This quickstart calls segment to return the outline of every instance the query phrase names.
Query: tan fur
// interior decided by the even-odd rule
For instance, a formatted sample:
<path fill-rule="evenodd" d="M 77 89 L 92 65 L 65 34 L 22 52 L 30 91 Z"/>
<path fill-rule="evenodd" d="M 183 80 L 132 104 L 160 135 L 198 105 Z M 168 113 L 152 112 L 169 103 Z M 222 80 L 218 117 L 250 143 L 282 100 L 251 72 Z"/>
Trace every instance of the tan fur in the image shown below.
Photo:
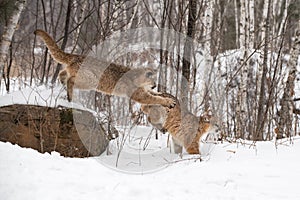
<path fill-rule="evenodd" d="M 149 122 L 154 126 L 164 131 L 168 131 L 172 136 L 173 141 L 178 145 L 184 147 L 189 154 L 199 154 L 199 144 L 200 138 L 213 129 L 217 128 L 214 124 L 210 122 L 210 116 L 205 115 L 198 117 L 187 111 L 182 110 L 178 101 L 175 97 L 166 93 L 160 95 L 165 98 L 167 97 L 172 98 L 177 101 L 175 108 L 167 108 L 157 105 L 142 105 L 141 109 L 148 117 Z"/>
<path fill-rule="evenodd" d="M 50 36 L 44 31 L 36 29 L 35 34 L 41 37 L 50 51 L 53 58 L 59 63 L 67 65 L 64 69 L 60 71 L 59 76 L 61 83 L 67 86 L 67 90 L 68 100 L 71 101 L 74 88 L 85 90 L 91 90 L 96 88 L 96 90 L 106 94 L 128 97 L 139 103 L 146 104 L 157 104 L 169 107 L 173 107 L 175 103 L 174 99 L 170 98 L 166 98 L 158 95 L 152 91 L 150 89 L 156 86 L 155 79 L 156 81 L 156 71 L 150 68 L 131 69 L 131 68 L 113 63 L 109 63 L 92 58 L 90 58 L 80 55 L 64 53 Z M 83 61 L 85 65 L 82 65 Z M 81 73 L 78 73 L 79 69 Z"/>
<path fill-rule="evenodd" d="M 143 112 L 147 114 L 147 119 L 152 125 L 153 126 L 164 133 L 168 130 L 165 130 L 163 126 L 167 116 L 167 111 L 166 109 L 162 109 L 160 105 L 147 105 L 143 104 L 142 107 L 141 106 Z"/>

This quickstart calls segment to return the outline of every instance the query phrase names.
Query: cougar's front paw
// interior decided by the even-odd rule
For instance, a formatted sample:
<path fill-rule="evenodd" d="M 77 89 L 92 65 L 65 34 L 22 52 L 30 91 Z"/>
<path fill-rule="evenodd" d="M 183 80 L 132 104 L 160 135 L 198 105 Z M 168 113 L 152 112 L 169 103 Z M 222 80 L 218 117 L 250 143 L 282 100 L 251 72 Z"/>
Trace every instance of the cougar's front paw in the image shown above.
<path fill-rule="evenodd" d="M 68 94 L 67 97 L 67 99 L 70 103 L 72 100 L 72 96 Z"/>
<path fill-rule="evenodd" d="M 176 105 L 176 100 L 175 100 L 171 98 L 166 98 L 166 103 L 167 101 L 166 106 L 169 108 L 174 108 Z"/>
<path fill-rule="evenodd" d="M 160 130 L 164 135 L 167 131 L 167 129 L 163 128 L 161 128 Z"/>

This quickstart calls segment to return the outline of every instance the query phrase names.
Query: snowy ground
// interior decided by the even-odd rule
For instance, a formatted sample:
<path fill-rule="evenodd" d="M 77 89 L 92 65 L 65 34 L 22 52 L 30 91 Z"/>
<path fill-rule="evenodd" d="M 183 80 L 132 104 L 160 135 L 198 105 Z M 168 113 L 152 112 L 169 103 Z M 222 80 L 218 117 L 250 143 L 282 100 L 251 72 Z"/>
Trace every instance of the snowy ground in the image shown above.
<path fill-rule="evenodd" d="M 134 175 L 120 172 L 108 168 L 99 163 L 96 158 L 65 158 L 54 152 L 50 154 L 41 154 L 31 149 L 25 149 L 9 143 L 0 143 L 0 193 L 1 199 L 11 200 L 58 199 L 68 200 L 87 199 L 170 199 L 259 199 L 300 199 L 299 181 L 300 177 L 300 138 L 295 138 L 292 145 L 288 142 L 278 146 L 277 150 L 274 142 L 267 142 L 257 143 L 255 147 L 241 144 L 220 144 L 216 146 L 209 160 L 201 162 L 193 160 L 182 161 L 171 163 L 165 168 L 154 173 Z M 184 155 L 182 159 L 190 159 L 189 155 Z"/>
<path fill-rule="evenodd" d="M 139 137 L 148 138 L 149 131 L 144 127 L 139 127 L 136 132 L 132 130 L 132 137 L 125 145 L 127 152 L 133 151 L 132 156 L 125 154 L 120 161 L 116 171 L 115 166 L 116 153 L 109 156 L 103 155 L 96 158 L 63 158 L 57 152 L 41 154 L 34 150 L 22 148 L 16 145 L 0 142 L 0 200 L 37 200 L 42 199 L 57 200 L 61 199 L 66 200 L 99 199 L 103 200 L 136 199 L 142 200 L 147 199 L 214 199 L 253 199 L 257 200 L 276 199 L 300 199 L 299 181 L 300 177 L 300 137 L 282 141 L 281 145 L 275 145 L 275 142 L 259 142 L 254 145 L 250 142 L 244 142 L 244 145 L 240 142 L 234 144 L 224 143 L 216 146 L 208 159 L 202 162 L 186 154 L 181 158 L 176 155 L 170 154 L 166 146 L 166 137 L 161 135 L 161 140 L 157 141 L 151 139 L 145 155 L 140 161 L 142 167 L 131 167 L 139 162 L 131 159 L 133 154 L 137 160 L 139 157 L 135 152 L 139 144 L 144 144 L 139 141 Z M 59 97 L 64 91 L 58 88 L 48 90 L 43 87 L 38 87 L 33 90 L 25 90 L 21 92 L 14 92 L 0 97 L 0 105 L 9 105 L 15 103 L 26 103 L 52 106 L 59 105 L 71 106 L 62 98 L 53 98 L 53 96 Z M 135 170 L 135 175 L 130 169 Z"/>

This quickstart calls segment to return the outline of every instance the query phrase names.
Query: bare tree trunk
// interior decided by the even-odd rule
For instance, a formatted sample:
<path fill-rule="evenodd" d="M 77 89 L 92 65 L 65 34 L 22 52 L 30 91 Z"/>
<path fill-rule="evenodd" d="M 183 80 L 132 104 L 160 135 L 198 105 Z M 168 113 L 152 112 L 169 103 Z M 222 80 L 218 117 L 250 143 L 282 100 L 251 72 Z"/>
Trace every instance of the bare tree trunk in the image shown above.
<path fill-rule="evenodd" d="M 205 64 L 207 66 L 209 66 L 209 68 L 213 67 L 213 60 L 211 44 L 212 38 L 213 17 L 213 11 L 215 3 L 215 1 L 205 0 L 204 3 L 205 10 L 204 13 L 204 32 L 203 30 L 204 38 L 203 36 L 204 42 L 204 47 L 203 45 L 204 50 Z M 205 110 L 208 109 L 209 105 L 209 95 L 205 95 L 204 99 L 205 109 Z M 205 88 L 205 94 L 209 94 L 208 93 L 207 91 L 209 86 L 206 83 Z"/>
<path fill-rule="evenodd" d="M 163 83 L 166 87 L 168 83 L 168 72 L 167 74 L 168 70 L 167 67 L 172 67 L 168 65 L 169 60 L 171 60 L 172 59 L 168 59 L 173 55 L 170 52 L 166 51 L 165 52 L 164 56 L 165 58 L 165 67 L 166 65 L 164 72 L 164 83 Z M 168 14 L 167 13 L 168 17 L 168 29 L 171 29 L 172 27 L 172 13 L 174 9 L 173 6 L 173 2 L 171 1 L 169 1 L 169 5 Z M 172 41 L 170 41 L 170 36 L 169 38 L 170 31 L 168 31 L 168 37 L 167 35 L 168 40 L 167 43 L 167 47 L 169 47 L 169 46 Z M 171 74 L 173 70 L 170 70 L 170 74 Z M 171 90 L 171 87 L 168 88 Z M 171 66 L 171 61 L 170 64 Z M 172 85 L 171 83 L 170 85 Z"/>
<path fill-rule="evenodd" d="M 69 27 L 70 19 L 72 4 L 73 0 L 68 0 L 68 4 L 67 9 L 65 25 L 64 34 L 63 43 L 62 41 L 61 49 L 64 51 L 65 48 L 67 43 L 69 32 Z M 58 76 L 59 72 L 61 69 L 61 64 L 58 64 L 56 68 L 55 72 L 51 81 L 52 84 L 54 84 Z"/>
<path fill-rule="evenodd" d="M 163 66 L 165 69 L 164 62 L 165 64 L 164 58 L 167 59 L 165 56 L 163 49 L 165 47 L 163 47 L 165 36 L 164 38 L 165 30 L 164 32 L 166 22 L 167 20 L 169 6 L 169 2 L 168 0 L 164 0 L 162 17 L 161 22 L 161 28 L 160 47 L 160 61 L 158 81 L 158 91 L 161 92 L 166 92 L 166 82 L 165 77 L 166 69 L 163 70 Z M 167 52 L 166 55 L 167 57 Z"/>
<path fill-rule="evenodd" d="M 282 35 L 284 31 L 285 26 L 288 14 L 288 8 L 290 1 L 291 0 L 285 0 L 285 3 L 283 13 L 282 19 L 279 25 L 279 27 L 277 33 L 278 36 Z M 280 40 L 277 40 L 277 45 L 275 46 L 279 46 Z"/>
<path fill-rule="evenodd" d="M 35 57 L 34 48 L 32 48 L 32 53 L 31 51 L 32 55 L 31 67 L 30 72 L 30 86 L 32 86 L 34 68 L 36 64 L 35 61 Z M 36 1 L 36 14 L 35 29 L 37 29 L 38 25 L 39 9 L 39 1 Z M 34 36 L 33 47 L 35 47 L 36 43 L 36 35 Z M 42 5 L 44 9 L 44 5 L 42 0 Z M 46 58 L 45 56 L 45 60 L 46 62 Z M 47 52 L 48 51 L 44 52 L 47 53 Z"/>
<path fill-rule="evenodd" d="M 245 136 L 249 136 L 252 129 L 250 122 L 252 117 L 252 112 L 251 107 L 249 110 L 248 104 L 249 80 L 250 65 L 249 58 L 250 52 L 254 47 L 254 1 L 252 0 L 248 1 L 244 0 L 240 0 L 240 14 L 239 33 L 240 33 L 239 37 L 240 51 L 242 55 L 239 63 L 241 70 L 241 78 L 237 95 L 237 106 L 236 111 L 237 121 L 236 126 L 237 124 L 237 130 L 236 137 L 240 139 L 240 137 L 245 139 Z"/>
<path fill-rule="evenodd" d="M 188 96 L 189 92 L 190 76 L 190 72 L 191 58 L 193 50 L 193 45 L 192 40 L 194 37 L 195 28 L 195 24 L 197 12 L 197 1 L 195 0 L 189 0 L 189 12 L 188 21 L 187 32 L 187 36 L 184 47 L 182 66 L 182 70 L 181 91 L 182 106 L 183 106 L 188 109 Z"/>
<path fill-rule="evenodd" d="M 263 61 L 263 66 L 261 79 L 260 84 L 260 88 L 258 104 L 258 108 L 257 119 L 256 123 L 257 125 L 255 134 L 253 136 L 253 140 L 255 141 L 259 140 L 263 140 L 263 133 L 265 125 L 265 113 L 267 113 L 266 102 L 266 83 L 268 67 L 268 63 L 267 65 L 268 60 L 269 42 L 270 28 L 271 6 L 272 0 L 266 0 L 265 4 L 267 4 L 268 5 L 263 7 L 266 8 L 267 6 L 267 15 L 265 20 L 264 28 L 265 26 L 265 33 L 263 33 L 264 38 L 261 38 L 264 40 L 265 46 L 264 44 Z"/>
<path fill-rule="evenodd" d="M 266 36 L 266 27 L 267 29 L 266 25 L 267 21 L 266 23 L 268 16 L 267 18 L 268 14 L 268 11 L 269 3 L 272 3 L 268 1 L 270 0 L 264 0 L 262 15 L 262 19 L 260 27 L 261 27 L 261 32 L 260 36 L 261 36 L 260 38 L 262 42 L 265 40 Z"/>
<path fill-rule="evenodd" d="M 255 21 L 254 10 L 255 8 L 254 4 L 254 0 L 249 0 L 248 3 L 248 17 L 249 21 L 248 19 L 249 25 L 249 32 L 248 37 L 249 45 L 248 45 L 251 52 L 254 48 L 255 37 Z"/>
<path fill-rule="evenodd" d="M 235 43 L 236 41 L 236 47 L 238 48 L 240 46 L 239 41 L 239 21 L 240 19 L 239 14 L 238 3 L 237 1 L 239 0 L 234 0 L 234 4 L 235 10 L 234 8 L 235 14 L 235 32 L 236 36 L 235 39 L 236 37 Z"/>
<path fill-rule="evenodd" d="M 6 77 L 4 73 L 3 75 L 4 81 L 5 82 L 6 90 L 8 93 L 10 90 L 10 75 L 12 64 L 13 58 L 12 43 L 11 44 L 9 50 L 9 59 L 6 72 Z"/>
<path fill-rule="evenodd" d="M 277 139 L 280 139 L 284 137 L 288 137 L 291 136 L 292 130 L 293 115 L 293 111 L 295 106 L 294 104 L 293 97 L 295 93 L 294 89 L 295 87 L 295 81 L 297 73 L 297 61 L 300 54 L 300 21 L 299 19 L 297 30 L 296 28 L 295 35 L 295 39 L 290 54 L 290 59 L 288 65 L 289 69 L 289 73 L 287 81 L 284 89 L 284 93 L 283 96 L 280 101 L 281 109 L 279 112 L 279 121 L 277 133 Z"/>
<path fill-rule="evenodd" d="M 81 30 L 82 26 L 82 21 L 84 20 L 87 9 L 87 6 L 89 1 L 84 1 L 82 2 L 83 4 L 80 9 L 80 14 L 79 19 L 75 14 L 74 20 L 77 25 L 78 23 L 78 26 L 76 30 L 76 34 L 73 40 L 73 48 L 74 46 L 73 51 L 74 49 L 77 54 L 79 50 L 79 49 L 77 44 Z M 78 8 L 78 0 L 76 0 L 74 1 L 75 13 Z"/>
<path fill-rule="evenodd" d="M 131 16 L 128 20 L 128 24 L 123 28 L 126 29 L 132 29 L 137 27 L 134 27 L 134 20 L 137 16 L 139 11 L 138 8 L 139 8 L 140 0 L 136 0 L 136 4 L 134 8 L 133 7 L 133 12 Z"/>
<path fill-rule="evenodd" d="M 240 29 L 239 34 L 239 40 L 240 48 L 245 48 L 246 42 L 246 0 L 240 0 L 240 16 L 239 31 Z"/>
<path fill-rule="evenodd" d="M 238 64 L 241 71 L 240 76 L 240 82 L 237 94 L 236 115 L 236 138 L 245 138 L 246 133 L 250 134 L 249 114 L 250 116 L 249 110 L 247 105 L 248 101 L 248 97 L 247 96 L 248 92 L 249 74 L 250 67 L 248 59 L 250 53 L 250 49 L 253 49 L 254 43 L 254 4 L 253 0 L 248 1 L 244 0 L 240 0 L 240 9 L 235 8 L 237 14 L 239 9 L 240 16 L 236 15 L 236 26 L 238 22 L 239 27 L 235 27 L 239 30 L 239 35 L 237 35 L 238 40 L 237 43 L 239 44 L 241 56 Z M 238 3 L 236 1 L 235 6 L 238 6 Z"/>
<path fill-rule="evenodd" d="M 246 103 L 247 95 L 247 83 L 248 69 L 248 65 L 243 61 L 247 59 L 247 47 L 248 49 L 247 38 L 248 33 L 247 24 L 247 15 L 246 2 L 245 0 L 241 0 L 240 3 L 240 15 L 239 38 L 240 50 L 243 54 L 240 60 L 239 65 L 243 65 L 241 67 L 241 78 L 237 99 L 237 109 L 236 107 L 237 124 L 236 137 L 239 138 L 244 138 L 244 136 L 246 132 L 247 117 L 246 112 L 247 107 Z"/>
<path fill-rule="evenodd" d="M 0 80 L 1 80 L 4 67 L 6 62 L 7 56 L 9 53 L 9 49 L 14 33 L 17 28 L 17 27 L 21 13 L 24 8 L 26 4 L 26 0 L 16 0 L 15 7 L 14 11 L 13 11 L 11 16 L 8 22 L 8 24 L 5 28 L 3 34 L 1 38 L 0 45 Z"/>
<path fill-rule="evenodd" d="M 180 58 L 181 52 L 181 43 L 182 45 L 181 37 L 179 37 L 178 40 L 177 44 L 176 61 L 176 95 L 174 96 L 178 97 L 180 93 L 179 92 L 181 88 L 180 87 L 180 74 L 179 72 L 181 64 L 181 56 Z M 179 0 L 177 2 L 177 6 L 179 17 L 179 18 L 176 25 L 176 31 L 180 33 L 182 32 L 183 28 L 183 24 L 185 13 L 185 7 L 184 3 Z"/>
<path fill-rule="evenodd" d="M 47 64 L 48 49 L 47 48 L 44 54 L 44 60 L 42 68 L 42 72 L 41 72 L 42 74 L 40 82 L 40 84 L 43 84 L 45 80 L 45 79 Z M 47 32 L 48 32 L 47 29 L 46 11 L 46 8 L 44 0 L 41 1 L 42 6 L 43 14 L 44 30 Z M 37 18 L 38 16 L 38 11 L 39 9 L 38 6 L 39 8 L 38 4 L 39 6 L 38 2 L 40 1 L 37 1 Z M 36 23 L 36 29 L 37 27 L 37 21 Z M 33 56 L 34 58 L 34 55 Z"/>
<path fill-rule="evenodd" d="M 254 93 L 255 93 L 255 82 L 254 78 L 255 70 L 256 67 L 254 66 L 256 62 L 255 63 L 254 58 L 248 57 L 254 54 L 255 48 L 255 41 L 256 43 L 255 36 L 255 1 L 253 0 L 249 0 L 248 3 L 248 20 L 249 24 L 248 35 L 248 45 L 247 52 L 245 52 L 244 58 L 248 60 L 246 63 L 247 69 L 247 95 L 246 99 L 245 104 L 247 107 L 247 112 L 246 116 L 247 122 L 247 130 L 248 134 L 246 139 L 250 139 L 255 129 L 254 123 L 255 121 L 256 111 L 254 102 L 256 102 L 256 97 L 254 97 L 254 95 L 250 95 Z"/>

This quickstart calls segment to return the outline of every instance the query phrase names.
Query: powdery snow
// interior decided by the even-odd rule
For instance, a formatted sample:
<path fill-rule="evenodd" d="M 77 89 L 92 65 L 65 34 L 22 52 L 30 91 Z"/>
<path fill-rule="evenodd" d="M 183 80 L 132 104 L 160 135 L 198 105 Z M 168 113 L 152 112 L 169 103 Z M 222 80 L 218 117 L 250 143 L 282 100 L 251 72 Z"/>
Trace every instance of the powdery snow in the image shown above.
<path fill-rule="evenodd" d="M 251 142 L 245 145 L 224 143 L 216 146 L 209 160 L 200 162 L 185 154 L 182 159 L 187 160 L 171 163 L 165 168 L 154 173 L 134 175 L 119 172 L 108 168 L 99 163 L 96 158 L 63 158 L 57 152 L 41 154 L 31 149 L 25 149 L 9 143 L 0 142 L 0 193 L 1 199 L 11 200 L 58 199 L 68 200 L 99 199 L 103 200 L 108 199 L 112 200 L 117 199 L 171 199 L 253 199 L 257 200 L 276 199 L 300 199 L 299 181 L 300 177 L 300 138 L 295 138 L 292 142 L 288 141 L 276 147 L 275 142 L 258 142 L 255 146 L 250 146 Z"/>

